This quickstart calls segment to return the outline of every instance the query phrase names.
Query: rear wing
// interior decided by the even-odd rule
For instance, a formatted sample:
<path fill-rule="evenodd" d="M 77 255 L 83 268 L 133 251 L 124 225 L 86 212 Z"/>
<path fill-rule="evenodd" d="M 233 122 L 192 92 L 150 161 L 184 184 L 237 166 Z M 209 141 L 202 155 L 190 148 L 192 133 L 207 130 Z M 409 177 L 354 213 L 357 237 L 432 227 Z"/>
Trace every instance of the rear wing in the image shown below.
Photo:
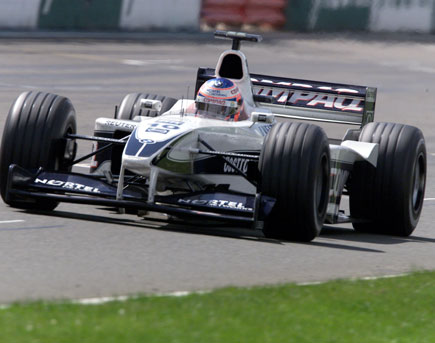
<path fill-rule="evenodd" d="M 253 98 L 257 106 L 270 108 L 272 112 L 278 117 L 357 125 L 361 127 L 374 120 L 374 114 L 377 88 L 306 80 L 277 77 L 255 74 L 250 74 L 253 92 Z M 204 82 L 215 77 L 215 70 L 211 68 L 198 68 L 195 95 Z"/>

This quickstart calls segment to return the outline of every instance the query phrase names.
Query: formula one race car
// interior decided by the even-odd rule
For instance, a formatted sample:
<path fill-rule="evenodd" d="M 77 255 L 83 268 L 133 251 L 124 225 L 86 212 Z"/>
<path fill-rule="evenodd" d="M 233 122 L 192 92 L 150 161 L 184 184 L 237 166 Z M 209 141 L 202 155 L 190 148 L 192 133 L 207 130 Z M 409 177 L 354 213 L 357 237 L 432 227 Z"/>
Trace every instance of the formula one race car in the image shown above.
<path fill-rule="evenodd" d="M 215 69 L 199 68 L 196 81 L 196 98 L 191 100 L 172 98 L 140 93 L 127 95 L 115 112 L 115 118 L 96 119 L 94 136 L 77 135 L 75 111 L 69 99 L 57 95 L 33 91 L 21 94 L 12 105 L 5 125 L 0 153 L 0 174 L 1 196 L 12 207 L 51 211 L 61 202 L 101 205 L 143 215 L 149 212 L 160 212 L 182 219 L 198 218 L 204 220 L 229 222 L 263 231 L 266 237 L 303 241 L 310 241 L 316 237 L 324 224 L 351 222 L 358 231 L 408 236 L 416 227 L 423 205 L 426 175 L 426 148 L 422 132 L 417 128 L 401 124 L 373 122 L 377 88 L 250 74 L 246 58 L 240 50 L 241 40 L 260 42 L 261 36 L 243 33 L 216 31 L 215 36 L 232 40 L 232 49 L 222 52 Z M 342 140 L 330 140 L 320 126 L 303 122 L 305 120 L 356 125 L 355 129 L 348 130 Z M 92 153 L 76 159 L 77 140 L 91 140 L 95 142 Z M 93 157 L 89 174 L 72 173 L 72 165 Z M 349 196 L 349 214 L 340 209 L 342 195 Z"/>

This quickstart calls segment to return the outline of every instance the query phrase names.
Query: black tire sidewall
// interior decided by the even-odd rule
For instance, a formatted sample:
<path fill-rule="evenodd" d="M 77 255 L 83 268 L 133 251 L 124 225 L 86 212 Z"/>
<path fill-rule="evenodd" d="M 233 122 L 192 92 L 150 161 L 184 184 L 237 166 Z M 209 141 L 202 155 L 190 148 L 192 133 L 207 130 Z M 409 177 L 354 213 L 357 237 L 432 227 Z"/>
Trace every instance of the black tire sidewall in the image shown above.
<path fill-rule="evenodd" d="M 424 185 L 426 176 L 426 164 L 427 160 L 425 142 L 422 132 L 416 127 L 393 123 L 369 123 L 363 128 L 359 140 L 364 142 L 379 143 L 379 153 L 376 167 L 370 166 L 366 161 L 355 164 L 351 182 L 350 199 L 351 216 L 363 221 L 354 223 L 355 229 L 359 231 L 406 236 L 410 235 L 416 227 L 423 207 L 424 189 L 421 195 L 421 201 L 415 210 L 412 204 L 412 198 L 416 163 L 421 157 L 424 167 Z"/>
<path fill-rule="evenodd" d="M 416 169 L 415 167 L 418 162 L 419 157 L 422 156 L 426 162 L 426 151 L 424 139 L 414 135 L 413 139 L 416 141 L 415 146 L 415 150 L 413 151 L 409 149 L 409 153 L 408 160 L 411 166 L 415 166 L 411 169 L 406 170 L 404 179 L 408 181 L 404 183 L 403 180 L 398 180 L 398 183 L 404 184 L 403 191 L 400 195 L 403 202 L 400 206 L 404 209 L 404 214 L 402 220 L 408 222 L 407 226 L 410 227 L 415 228 L 419 220 L 421 213 L 423 205 L 423 199 L 421 199 L 421 204 L 415 209 L 412 202 L 412 196 L 413 192 L 414 180 Z M 405 232 L 402 234 L 406 235 L 409 233 Z M 405 215 L 407 209 L 408 211 L 407 215 Z M 422 198 L 424 198 L 424 194 L 422 194 Z M 425 171 L 425 178 L 426 176 L 426 169 Z"/>
<path fill-rule="evenodd" d="M 276 198 L 276 203 L 270 215 L 265 221 L 264 232 L 267 237 L 287 239 L 301 241 L 310 241 L 318 235 L 325 219 L 328 201 L 330 160 L 329 145 L 326 135 L 320 127 L 303 123 L 284 122 L 274 125 L 265 140 L 260 156 L 259 167 L 261 175 L 261 183 L 259 188 L 262 194 Z M 325 171 L 321 206 L 317 205 L 317 178 L 323 175 L 319 170 Z"/>
<path fill-rule="evenodd" d="M 6 122 L 2 138 L 2 144 L 0 148 L 0 178 L 1 196 L 6 200 L 6 187 L 9 167 L 12 163 L 29 170 L 35 170 L 41 167 L 48 170 L 59 171 L 70 171 L 72 167 L 66 166 L 63 162 L 64 151 L 62 149 L 61 139 L 68 133 L 76 133 L 76 120 L 75 111 L 69 99 L 54 94 L 39 92 L 27 92 L 21 94 L 11 106 Z M 49 201 L 36 205 L 20 204 L 20 201 L 9 201 L 10 206 L 26 208 L 53 209 L 58 203 Z"/>

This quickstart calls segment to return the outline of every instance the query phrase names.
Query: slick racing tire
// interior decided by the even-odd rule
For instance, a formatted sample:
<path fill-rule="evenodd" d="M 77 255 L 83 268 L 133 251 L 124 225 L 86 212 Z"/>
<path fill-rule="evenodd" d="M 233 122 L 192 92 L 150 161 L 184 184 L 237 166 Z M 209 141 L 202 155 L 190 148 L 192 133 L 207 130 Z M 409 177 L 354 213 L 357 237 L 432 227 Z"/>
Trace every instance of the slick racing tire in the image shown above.
<path fill-rule="evenodd" d="M 34 91 L 22 93 L 13 103 L 9 111 L 4 129 L 0 150 L 0 186 L 2 199 L 11 206 L 28 209 L 53 210 L 59 203 L 51 200 L 37 201 L 31 199 L 13 198 L 6 201 L 6 189 L 9 166 L 15 164 L 28 170 L 36 170 L 41 167 L 48 170 L 57 171 L 68 171 L 72 169 L 68 165 L 75 157 L 75 147 L 67 154 L 65 150 L 65 142 L 61 139 L 68 133 L 76 133 L 76 117 L 74 107 L 68 98 L 53 94 Z"/>
<path fill-rule="evenodd" d="M 174 106 L 177 100 L 173 98 L 151 94 L 137 93 L 130 93 L 124 97 L 120 105 L 116 115 L 116 119 L 133 120 L 136 116 L 140 116 L 155 117 L 160 115 L 164 113 Z M 141 99 L 160 100 L 162 103 L 162 107 L 160 111 L 142 108 L 141 105 Z"/>
<path fill-rule="evenodd" d="M 328 139 L 323 129 L 315 125 L 300 123 L 285 122 L 275 124 L 266 137 L 260 155 L 259 167 L 261 178 L 259 189 L 261 194 L 275 198 L 276 202 L 271 213 L 264 221 L 263 233 L 265 237 L 309 242 L 319 235 L 325 219 L 329 195 L 330 171 L 330 155 Z"/>
<path fill-rule="evenodd" d="M 363 129 L 359 137 L 360 142 L 379 143 L 379 154 L 376 168 L 367 162 L 357 162 L 354 166 L 349 185 L 350 199 L 350 209 L 351 215 L 355 220 L 352 225 L 357 231 L 404 236 L 410 235 L 417 225 L 423 205 L 426 180 L 427 160 L 425 142 L 422 132 L 416 127 L 392 123 L 368 123 Z"/>

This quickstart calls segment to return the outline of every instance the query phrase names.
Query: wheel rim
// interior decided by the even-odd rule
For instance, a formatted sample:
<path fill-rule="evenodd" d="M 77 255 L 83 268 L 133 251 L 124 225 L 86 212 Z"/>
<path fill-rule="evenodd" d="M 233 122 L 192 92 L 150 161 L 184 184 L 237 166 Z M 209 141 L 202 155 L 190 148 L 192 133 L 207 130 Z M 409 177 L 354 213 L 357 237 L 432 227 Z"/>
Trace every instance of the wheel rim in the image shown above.
<path fill-rule="evenodd" d="M 71 161 L 65 161 L 65 151 L 59 151 L 56 155 L 54 159 L 54 170 L 56 171 L 60 171 L 67 172 L 71 171 L 72 166 L 68 166 L 65 162 L 73 162 Z M 73 124 L 69 124 L 65 130 L 65 132 L 62 137 L 65 138 L 68 134 L 72 134 L 76 132 L 75 131 L 72 125 Z"/>
<path fill-rule="evenodd" d="M 321 160 L 321 167 L 318 172 L 315 189 L 315 194 L 316 208 L 318 215 L 322 215 L 326 208 L 325 204 L 327 200 L 328 190 L 328 179 L 329 177 L 328 162 L 326 154 L 323 154 Z"/>
<path fill-rule="evenodd" d="M 418 212 L 422 206 L 425 186 L 425 174 L 426 172 L 425 167 L 425 163 L 424 154 L 420 153 L 416 161 L 414 168 L 414 177 L 412 191 L 411 205 L 414 212 Z"/>

